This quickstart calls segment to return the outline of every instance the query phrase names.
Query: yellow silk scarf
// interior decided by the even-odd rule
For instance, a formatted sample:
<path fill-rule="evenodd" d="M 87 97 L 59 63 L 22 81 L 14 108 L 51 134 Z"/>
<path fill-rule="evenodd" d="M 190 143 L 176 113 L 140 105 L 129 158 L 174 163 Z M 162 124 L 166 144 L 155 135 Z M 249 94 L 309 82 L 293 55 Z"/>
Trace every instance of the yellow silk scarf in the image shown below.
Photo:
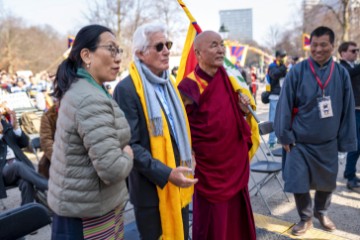
<path fill-rule="evenodd" d="M 157 189 L 159 200 L 159 207 L 162 229 L 162 235 L 160 239 L 169 240 L 184 240 L 183 223 L 181 209 L 186 206 L 191 202 L 194 189 L 193 186 L 189 188 L 180 188 L 168 182 L 163 189 L 157 187 Z M 162 111 L 163 132 L 163 136 L 153 136 L 150 134 L 150 139 L 151 153 L 153 158 L 157 159 L 166 165 L 171 168 L 176 168 L 176 164 L 172 144 L 169 128 L 163 112 Z M 150 126 L 150 120 L 148 116 L 144 91 L 139 73 L 133 61 L 130 65 L 130 74 L 142 106 L 144 110 L 144 114 L 147 121 L 147 126 L 149 133 L 151 133 Z M 189 126 L 184 106 L 182 104 L 182 109 L 184 113 L 187 129 L 188 139 L 191 139 Z M 174 88 L 180 100 L 180 95 L 176 87 Z"/>

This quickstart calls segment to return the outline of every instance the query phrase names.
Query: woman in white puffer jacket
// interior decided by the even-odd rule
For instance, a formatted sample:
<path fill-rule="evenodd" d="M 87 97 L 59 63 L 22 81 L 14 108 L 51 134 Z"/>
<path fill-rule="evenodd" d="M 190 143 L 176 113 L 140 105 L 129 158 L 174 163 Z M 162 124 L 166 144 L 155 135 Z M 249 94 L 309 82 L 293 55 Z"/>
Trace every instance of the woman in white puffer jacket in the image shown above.
<path fill-rule="evenodd" d="M 55 213 L 52 228 L 52 239 L 122 239 L 123 233 L 123 226 L 122 211 L 128 197 L 125 179 L 129 174 L 133 165 L 133 153 L 128 143 L 130 139 L 130 129 L 123 113 L 117 104 L 103 86 L 104 82 L 111 81 L 116 78 L 121 60 L 121 49 L 119 49 L 114 35 L 108 28 L 98 25 L 90 25 L 81 29 L 77 35 L 68 58 L 60 65 L 56 74 L 54 96 L 60 100 L 60 105 L 55 136 L 50 173 L 48 200 L 49 205 Z"/>

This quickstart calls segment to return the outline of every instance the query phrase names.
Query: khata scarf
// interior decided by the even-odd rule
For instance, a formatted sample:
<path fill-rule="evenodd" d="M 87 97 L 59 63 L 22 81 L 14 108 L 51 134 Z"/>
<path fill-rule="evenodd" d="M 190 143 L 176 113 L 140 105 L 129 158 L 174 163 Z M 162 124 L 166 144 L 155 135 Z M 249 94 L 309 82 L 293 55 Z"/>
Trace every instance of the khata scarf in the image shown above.
<path fill-rule="evenodd" d="M 156 136 L 163 136 L 163 129 L 162 112 L 160 104 L 156 97 L 155 84 L 159 84 L 164 86 L 164 90 L 165 96 L 169 104 L 168 105 L 174 124 L 174 130 L 177 137 L 181 160 L 191 162 L 191 156 L 190 139 L 187 133 L 186 124 L 184 120 L 186 115 L 183 110 L 183 106 L 182 101 L 177 92 L 177 88 L 173 86 L 167 71 L 164 71 L 161 77 L 157 76 L 151 72 L 149 68 L 143 64 L 139 60 L 135 60 L 134 62 L 139 74 L 143 86 L 146 106 L 146 110 L 149 116 L 150 134 Z"/>
<path fill-rule="evenodd" d="M 163 73 L 162 78 L 155 75 L 143 64 L 138 59 L 130 64 L 130 74 L 144 111 L 145 116 L 149 133 L 151 150 L 152 157 L 160 161 L 171 168 L 176 168 L 176 164 L 172 144 L 169 127 L 155 93 L 155 84 L 163 84 L 166 98 L 167 98 L 169 109 L 174 121 L 174 126 L 178 142 L 178 146 L 180 154 L 181 160 L 186 160 L 191 161 L 191 143 L 190 130 L 185 109 L 183 105 L 177 88 L 172 85 L 167 72 Z M 192 199 L 193 187 L 189 188 L 180 188 L 168 182 L 163 189 L 157 187 L 159 199 L 159 207 L 162 229 L 162 235 L 161 239 L 168 240 L 184 240 L 183 230 L 183 225 L 181 209 L 190 203 Z"/>

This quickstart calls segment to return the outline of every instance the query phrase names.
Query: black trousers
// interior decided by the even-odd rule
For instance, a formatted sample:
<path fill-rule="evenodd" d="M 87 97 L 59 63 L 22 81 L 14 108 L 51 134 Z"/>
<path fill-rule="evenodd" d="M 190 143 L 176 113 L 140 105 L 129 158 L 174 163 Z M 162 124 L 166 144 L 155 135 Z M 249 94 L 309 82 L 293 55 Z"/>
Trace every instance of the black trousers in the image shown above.
<path fill-rule="evenodd" d="M 17 184 L 21 192 L 21 196 L 22 200 L 21 205 L 35 201 L 34 200 L 34 195 L 35 193 L 34 186 L 39 190 L 43 191 L 48 189 L 48 182 L 45 178 L 40 175 L 33 169 L 28 166 L 24 163 L 20 161 L 14 161 L 13 163 L 5 165 L 2 172 L 4 180 L 7 185 L 12 185 Z"/>
<path fill-rule="evenodd" d="M 134 207 L 135 216 L 138 230 L 140 234 L 140 239 L 145 240 L 158 240 L 162 233 L 161 222 L 160 216 L 159 207 Z M 182 215 L 184 230 L 184 239 L 187 240 L 189 237 L 189 206 L 182 209 Z"/>
<path fill-rule="evenodd" d="M 306 221 L 312 218 L 313 214 L 313 212 L 315 212 L 321 215 L 326 215 L 331 202 L 331 200 L 332 192 L 315 191 L 314 205 L 314 209 L 312 211 L 312 202 L 311 197 L 309 192 L 307 193 L 294 193 L 295 201 L 298 213 L 302 221 Z"/>

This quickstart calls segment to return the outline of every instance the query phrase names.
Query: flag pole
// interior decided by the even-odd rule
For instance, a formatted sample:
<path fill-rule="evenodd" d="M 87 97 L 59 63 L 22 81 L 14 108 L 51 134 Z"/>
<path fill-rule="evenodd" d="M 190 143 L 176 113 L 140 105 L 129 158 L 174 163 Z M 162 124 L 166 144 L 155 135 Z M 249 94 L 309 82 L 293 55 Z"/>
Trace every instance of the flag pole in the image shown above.
<path fill-rule="evenodd" d="M 199 25 L 198 25 L 196 20 L 190 12 L 185 4 L 182 0 L 177 0 L 179 4 L 183 9 L 189 19 L 191 23 L 194 27 L 195 28 L 197 33 L 201 33 L 202 31 Z"/>
<path fill-rule="evenodd" d="M 185 4 L 182 0 L 177 0 L 180 5 L 190 21 L 189 27 L 187 35 L 184 46 L 177 77 L 177 84 L 179 84 L 182 80 L 185 77 L 194 70 L 197 63 L 195 54 L 193 48 L 193 43 L 195 38 L 197 34 L 201 33 L 202 31 L 197 22 L 190 12 Z M 235 68 L 231 62 L 225 58 L 224 65 L 227 61 L 231 65 L 227 64 L 226 70 L 228 74 L 230 82 L 235 92 L 239 91 L 243 94 L 247 95 L 251 102 L 251 106 L 248 106 L 248 108 L 255 107 L 255 103 L 249 91 L 248 87 L 241 76 L 240 72 L 236 71 L 236 73 L 230 74 L 228 73 L 234 71 Z M 255 115 L 257 117 L 253 109 L 249 109 L 252 114 L 246 119 L 251 129 L 252 133 L 251 138 L 253 145 L 249 151 L 249 159 L 252 159 L 256 152 L 260 142 L 258 125 L 257 122 L 259 119 L 255 119 Z M 245 84 L 245 86 L 242 85 Z"/>

